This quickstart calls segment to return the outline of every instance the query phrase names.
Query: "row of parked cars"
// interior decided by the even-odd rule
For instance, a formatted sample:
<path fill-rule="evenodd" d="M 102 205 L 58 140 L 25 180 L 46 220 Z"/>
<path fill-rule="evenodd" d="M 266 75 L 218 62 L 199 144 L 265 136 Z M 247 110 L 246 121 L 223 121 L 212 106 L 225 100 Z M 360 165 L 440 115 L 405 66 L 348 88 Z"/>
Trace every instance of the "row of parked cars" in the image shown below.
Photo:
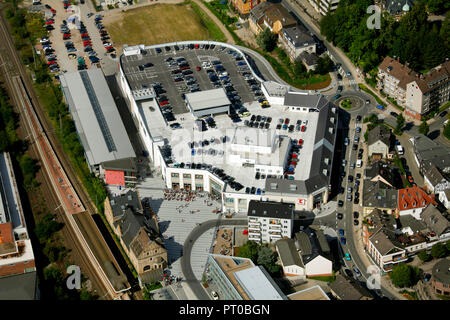
<path fill-rule="evenodd" d="M 273 118 L 259 115 L 252 115 L 250 119 L 251 120 L 246 120 L 244 121 L 244 125 L 248 126 L 248 127 L 264 129 L 269 129 L 272 119 Z"/>
<path fill-rule="evenodd" d="M 161 82 L 156 82 L 152 84 L 153 89 L 154 89 L 157 96 L 158 103 L 160 107 L 161 112 L 163 116 L 167 122 L 171 122 L 176 120 L 175 116 L 173 115 L 173 111 L 171 106 L 169 103 L 167 96 L 163 95 L 163 94 L 167 92 L 163 89 Z M 173 129 L 181 128 L 181 125 L 178 123 L 173 123 L 169 125 Z"/>
<path fill-rule="evenodd" d="M 51 47 L 51 43 L 48 37 L 44 37 L 42 38 L 41 38 L 40 42 L 42 46 L 49 69 L 52 73 L 59 72 L 60 68 L 57 62 L 57 58 L 55 54 L 55 50 Z M 49 32 L 55 28 L 53 26 L 54 22 L 54 17 L 56 14 L 56 10 L 51 7 L 52 6 L 46 5 L 45 4 L 46 9 L 50 10 L 52 14 L 51 18 L 46 19 L 45 23 L 44 28 Z"/>
<path fill-rule="evenodd" d="M 96 29 L 97 28 L 98 29 L 101 40 L 105 48 L 106 52 L 106 53 L 110 53 L 113 58 L 115 57 L 115 49 L 112 45 L 110 41 L 110 38 L 107 31 L 102 23 L 103 15 L 99 14 L 98 14 L 94 17 Z M 92 15 L 91 13 L 88 15 Z"/>
<path fill-rule="evenodd" d="M 214 49 L 216 46 L 213 44 L 188 44 L 186 45 L 182 44 L 180 45 L 174 45 L 173 50 L 178 51 L 183 50 L 204 49 L 208 50 L 209 49 Z M 170 46 L 165 46 L 164 48 L 165 52 L 169 52 L 173 49 Z M 158 47 L 156 48 L 155 49 L 156 53 L 158 54 L 162 53 L 162 49 Z"/>

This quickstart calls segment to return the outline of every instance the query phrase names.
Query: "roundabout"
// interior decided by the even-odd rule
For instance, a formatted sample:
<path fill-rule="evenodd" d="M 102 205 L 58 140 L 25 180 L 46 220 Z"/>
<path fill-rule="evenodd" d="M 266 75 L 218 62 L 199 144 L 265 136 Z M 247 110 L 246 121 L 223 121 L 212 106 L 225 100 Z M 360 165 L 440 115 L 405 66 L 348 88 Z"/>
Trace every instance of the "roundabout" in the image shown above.
<path fill-rule="evenodd" d="M 365 103 L 364 99 L 358 96 L 349 94 L 345 94 L 335 101 L 336 104 L 341 108 L 348 111 L 356 111 L 363 107 Z"/>

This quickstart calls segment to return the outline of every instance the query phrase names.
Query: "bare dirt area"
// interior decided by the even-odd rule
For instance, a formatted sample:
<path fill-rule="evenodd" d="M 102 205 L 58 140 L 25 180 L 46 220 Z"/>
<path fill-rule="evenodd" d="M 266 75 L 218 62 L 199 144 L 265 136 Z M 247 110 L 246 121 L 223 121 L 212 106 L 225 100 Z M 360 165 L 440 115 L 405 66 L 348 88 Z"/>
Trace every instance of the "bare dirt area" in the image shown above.
<path fill-rule="evenodd" d="M 206 40 L 209 36 L 207 28 L 203 26 L 199 18 L 189 4 L 181 3 L 184 1 L 172 1 L 169 3 L 160 3 L 143 7 L 135 8 L 124 11 L 112 10 L 104 15 L 103 21 L 106 28 L 110 34 L 117 51 L 121 52 L 124 44 L 131 45 L 145 44 L 148 45 L 175 41 L 196 40 Z"/>

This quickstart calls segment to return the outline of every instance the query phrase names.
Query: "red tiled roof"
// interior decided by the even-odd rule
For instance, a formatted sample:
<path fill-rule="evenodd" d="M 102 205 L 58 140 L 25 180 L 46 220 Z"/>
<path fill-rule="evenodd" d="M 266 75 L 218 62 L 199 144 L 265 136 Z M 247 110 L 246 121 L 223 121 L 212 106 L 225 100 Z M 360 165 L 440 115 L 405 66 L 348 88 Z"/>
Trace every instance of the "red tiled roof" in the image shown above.
<path fill-rule="evenodd" d="M 415 185 L 414 187 L 407 188 L 398 190 L 398 208 L 400 211 L 412 209 L 417 208 L 422 208 L 426 207 L 430 203 L 437 205 L 432 196 L 427 195 L 425 191 Z"/>

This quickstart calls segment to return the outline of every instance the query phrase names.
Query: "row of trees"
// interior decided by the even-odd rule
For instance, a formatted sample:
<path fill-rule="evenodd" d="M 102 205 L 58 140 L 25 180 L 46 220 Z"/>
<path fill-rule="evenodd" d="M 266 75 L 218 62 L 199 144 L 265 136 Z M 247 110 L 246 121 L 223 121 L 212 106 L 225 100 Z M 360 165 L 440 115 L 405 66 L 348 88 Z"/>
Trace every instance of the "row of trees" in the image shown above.
<path fill-rule="evenodd" d="M 429 262 L 433 259 L 437 259 L 445 257 L 450 254 L 450 240 L 448 241 L 447 241 L 445 245 L 441 243 L 438 243 L 433 246 L 432 247 L 430 254 L 428 254 L 426 250 L 422 251 L 418 253 L 418 257 L 421 261 L 425 262 Z"/>
<path fill-rule="evenodd" d="M 342 0 L 334 13 L 328 13 L 320 22 L 320 31 L 328 40 L 342 49 L 354 63 L 358 65 L 366 72 L 374 71 L 385 56 L 398 56 L 402 63 L 408 62 L 411 68 L 418 72 L 425 71 L 445 61 L 450 50 L 450 17 L 448 13 L 443 22 L 439 21 L 431 22 L 427 20 L 428 16 L 427 9 L 424 2 L 430 6 L 432 1 L 416 1 L 411 11 L 409 12 L 397 22 L 388 12 L 382 12 L 380 29 L 369 29 L 366 24 L 370 15 L 366 13 L 367 8 L 373 4 L 373 0 Z M 448 2 L 443 8 L 448 7 Z"/>

